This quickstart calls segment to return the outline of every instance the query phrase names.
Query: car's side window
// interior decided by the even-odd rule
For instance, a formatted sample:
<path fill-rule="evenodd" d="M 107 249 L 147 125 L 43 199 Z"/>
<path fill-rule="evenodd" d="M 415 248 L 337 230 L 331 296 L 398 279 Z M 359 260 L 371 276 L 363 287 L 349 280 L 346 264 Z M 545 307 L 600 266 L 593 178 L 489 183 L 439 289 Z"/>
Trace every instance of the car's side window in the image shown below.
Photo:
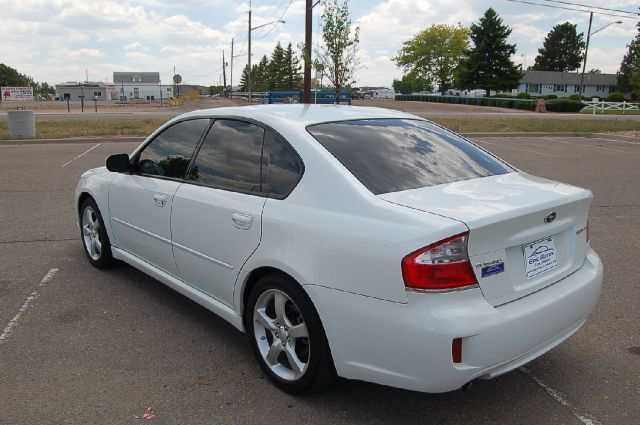
<path fill-rule="evenodd" d="M 265 136 L 263 154 L 263 164 L 262 168 L 263 176 L 263 192 L 267 193 L 276 197 L 286 197 L 298 181 L 302 166 L 297 156 L 289 146 L 282 141 L 270 131 L 266 130 Z"/>
<path fill-rule="evenodd" d="M 205 185 L 238 192 L 251 193 L 258 193 L 262 192 L 261 183 L 261 160 L 264 131 L 261 127 L 244 121 L 222 119 L 215 121 L 201 146 L 189 175 L 189 180 Z"/>
<path fill-rule="evenodd" d="M 210 123 L 210 119 L 194 119 L 180 122 L 169 127 L 156 136 L 140 153 L 137 164 L 137 171 L 143 174 L 183 179 L 185 177 L 188 166 L 197 144 Z"/>

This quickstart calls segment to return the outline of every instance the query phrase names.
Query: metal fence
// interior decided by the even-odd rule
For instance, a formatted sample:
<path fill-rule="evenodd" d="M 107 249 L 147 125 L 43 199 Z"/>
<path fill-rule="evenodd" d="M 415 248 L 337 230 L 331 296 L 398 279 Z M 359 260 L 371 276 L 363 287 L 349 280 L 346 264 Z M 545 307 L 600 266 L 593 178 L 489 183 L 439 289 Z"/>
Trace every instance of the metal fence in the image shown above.
<path fill-rule="evenodd" d="M 290 91 L 278 91 L 256 92 L 252 92 L 251 97 L 251 101 L 261 103 L 275 104 L 279 103 L 292 104 L 299 103 L 302 96 L 302 90 L 292 90 Z M 311 96 L 311 103 L 318 104 L 336 104 L 336 92 L 329 90 L 323 90 L 321 91 L 312 91 Z M 340 91 L 338 97 L 339 103 L 351 104 L 351 91 Z M 248 92 L 235 92 L 231 93 L 231 98 L 240 98 L 248 100 L 249 96 Z"/>
<path fill-rule="evenodd" d="M 430 102 L 437 103 L 460 104 L 483 106 L 488 106 L 528 110 L 535 110 L 536 99 L 507 98 L 487 97 L 436 95 L 396 95 L 396 100 Z"/>

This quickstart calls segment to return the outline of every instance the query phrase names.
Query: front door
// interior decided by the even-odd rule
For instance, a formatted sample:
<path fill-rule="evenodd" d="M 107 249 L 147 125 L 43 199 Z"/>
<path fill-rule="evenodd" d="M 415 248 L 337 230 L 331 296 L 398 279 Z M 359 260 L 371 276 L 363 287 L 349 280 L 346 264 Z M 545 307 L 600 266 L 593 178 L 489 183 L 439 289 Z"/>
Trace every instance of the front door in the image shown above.
<path fill-rule="evenodd" d="M 241 267 L 258 246 L 261 236 L 261 217 L 265 199 L 261 186 L 261 160 L 264 129 L 248 122 L 224 119 L 215 121 L 204 141 L 191 168 L 187 183 L 180 186 L 175 194 L 171 221 L 173 248 L 179 274 L 182 280 L 228 305 L 232 305 L 235 281 Z"/>
<path fill-rule="evenodd" d="M 209 119 L 198 119 L 179 122 L 165 129 L 133 157 L 133 172 L 129 174 L 120 173 L 115 175 L 111 183 L 109 193 L 109 205 L 112 227 L 115 239 L 114 245 L 146 261 L 172 275 L 177 275 L 177 270 L 172 250 L 170 221 L 172 205 L 175 193 L 183 182 L 191 158 L 198 142 L 209 125 Z"/>

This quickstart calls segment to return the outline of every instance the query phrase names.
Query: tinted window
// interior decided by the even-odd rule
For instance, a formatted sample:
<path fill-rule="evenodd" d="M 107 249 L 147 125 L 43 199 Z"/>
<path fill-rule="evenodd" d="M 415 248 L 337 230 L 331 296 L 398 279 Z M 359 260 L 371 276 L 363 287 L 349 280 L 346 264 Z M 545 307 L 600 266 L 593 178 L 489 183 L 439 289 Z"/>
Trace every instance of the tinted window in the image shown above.
<path fill-rule="evenodd" d="M 260 192 L 261 156 L 264 131 L 261 127 L 245 122 L 229 120 L 217 120 L 209 132 L 195 160 L 189 179 L 199 183 L 219 188 L 243 192 Z"/>
<path fill-rule="evenodd" d="M 297 183 L 299 175 L 301 171 L 301 164 L 297 157 L 290 147 L 280 140 L 272 133 L 267 131 L 265 135 L 263 157 L 263 191 L 278 197 L 286 196 Z"/>
<path fill-rule="evenodd" d="M 308 131 L 370 190 L 375 194 L 392 192 L 506 173 L 513 171 L 506 165 L 460 137 L 425 121 L 392 119 L 346 121 L 309 126 Z"/>
<path fill-rule="evenodd" d="M 184 178 L 192 155 L 199 140 L 210 122 L 208 119 L 197 119 L 180 122 L 166 129 L 152 140 L 140 154 L 138 162 L 138 171 L 141 173 L 176 178 Z"/>

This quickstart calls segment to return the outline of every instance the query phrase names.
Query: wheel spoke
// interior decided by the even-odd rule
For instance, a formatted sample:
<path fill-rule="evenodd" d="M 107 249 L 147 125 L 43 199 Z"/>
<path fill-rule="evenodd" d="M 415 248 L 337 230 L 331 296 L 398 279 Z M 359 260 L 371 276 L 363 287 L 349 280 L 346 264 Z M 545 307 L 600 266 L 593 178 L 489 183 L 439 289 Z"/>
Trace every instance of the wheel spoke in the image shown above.
<path fill-rule="evenodd" d="M 95 224 L 94 221 L 93 216 L 93 212 L 91 208 L 86 208 L 85 211 L 85 219 L 88 226 L 88 227 L 93 229 Z"/>
<path fill-rule="evenodd" d="M 277 321 L 281 324 L 285 324 L 289 323 L 286 317 L 285 304 L 286 306 L 287 297 L 283 294 L 277 291 L 274 295 L 274 304 Z"/>
<path fill-rule="evenodd" d="M 288 344 L 286 345 L 285 352 L 288 360 L 295 375 L 297 376 L 301 374 L 304 369 L 305 364 L 300 360 L 295 352 L 293 347 Z"/>
<path fill-rule="evenodd" d="M 93 249 L 92 250 L 96 255 L 100 255 L 101 251 L 101 245 L 97 238 L 92 238 L 92 245 Z"/>
<path fill-rule="evenodd" d="M 255 321 L 266 329 L 273 331 L 278 330 L 273 319 L 267 316 L 265 309 L 266 308 L 256 309 L 254 316 Z"/>
<path fill-rule="evenodd" d="M 82 227 L 82 231 L 84 235 L 89 236 L 91 232 L 90 231 L 89 225 L 85 225 Z"/>
<path fill-rule="evenodd" d="M 303 338 L 308 337 L 308 331 L 305 323 L 304 322 L 297 325 L 290 327 L 287 334 L 293 338 Z"/>
<path fill-rule="evenodd" d="M 274 339 L 274 340 L 269 349 L 265 357 L 265 359 L 269 365 L 273 365 L 277 364 L 278 360 L 277 360 L 280 353 L 282 352 L 283 348 L 281 343 L 278 339 Z"/>

